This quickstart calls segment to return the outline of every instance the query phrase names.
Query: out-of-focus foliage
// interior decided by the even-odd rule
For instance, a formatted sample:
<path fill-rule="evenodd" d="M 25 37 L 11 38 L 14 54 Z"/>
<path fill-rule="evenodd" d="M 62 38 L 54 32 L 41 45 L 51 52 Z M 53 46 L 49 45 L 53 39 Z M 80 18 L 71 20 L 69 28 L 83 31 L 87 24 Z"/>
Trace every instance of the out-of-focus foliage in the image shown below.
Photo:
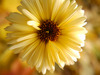
<path fill-rule="evenodd" d="M 85 11 L 85 13 L 87 17 L 87 25 L 84 27 L 86 27 L 88 31 L 87 38 L 85 43 L 85 47 L 83 48 L 83 52 L 81 54 L 81 59 L 77 60 L 79 61 L 74 65 L 70 66 L 65 66 L 64 70 L 61 70 L 56 64 L 56 71 L 53 73 L 47 72 L 47 74 L 45 75 L 100 75 L 100 0 L 76 0 L 78 4 L 83 6 L 83 8 Z M 7 39 L 5 39 L 6 31 L 4 29 L 9 23 L 5 18 L 9 13 L 14 11 L 15 12 L 18 10 L 16 9 L 19 4 L 20 6 L 20 0 L 0 0 L 0 75 L 43 75 L 39 73 L 36 73 L 38 72 L 34 69 L 30 69 L 26 64 L 19 60 L 17 56 L 19 56 L 12 53 L 14 52 L 8 49 L 10 47 L 7 44 Z"/>
<path fill-rule="evenodd" d="M 34 75 L 35 73 L 35 69 L 31 69 L 30 67 L 27 67 L 25 62 L 22 63 L 19 59 L 17 59 L 13 62 L 12 63 L 9 69 L 10 70 L 6 70 L 4 69 L 0 70 L 0 75 Z"/>
<path fill-rule="evenodd" d="M 10 11 L 8 12 L 13 12 L 18 11 L 16 7 L 19 5 L 21 0 L 1 0 L 1 7 L 5 10 Z"/>
<path fill-rule="evenodd" d="M 87 23 L 86 27 L 88 31 L 86 42 L 86 44 L 84 48 L 83 47 L 84 51 L 83 53 L 82 51 L 82 55 L 79 63 L 80 63 L 81 68 L 80 73 L 80 75 L 100 75 L 100 0 L 77 0 L 78 3 L 82 5 L 83 5 L 83 10 L 84 8 L 87 18 L 88 25 Z"/>
<path fill-rule="evenodd" d="M 15 11 L 17 11 L 16 8 L 19 4 L 19 1 L 17 0 L 0 0 L 0 71 L 3 69 L 9 69 L 11 65 L 11 64 L 15 59 L 15 58 L 18 56 L 14 54 L 13 51 L 7 49 L 10 47 L 7 45 L 7 41 L 6 36 L 7 33 L 4 28 L 9 25 L 9 23 L 6 19 L 6 18 L 10 12 Z"/>
<path fill-rule="evenodd" d="M 15 57 L 16 59 L 16 57 L 13 52 L 12 50 L 5 50 L 5 52 L 3 52 L 0 56 L 0 69 L 3 68 L 1 69 L 5 68 L 9 68 L 9 67 L 11 63 L 14 59 Z"/>

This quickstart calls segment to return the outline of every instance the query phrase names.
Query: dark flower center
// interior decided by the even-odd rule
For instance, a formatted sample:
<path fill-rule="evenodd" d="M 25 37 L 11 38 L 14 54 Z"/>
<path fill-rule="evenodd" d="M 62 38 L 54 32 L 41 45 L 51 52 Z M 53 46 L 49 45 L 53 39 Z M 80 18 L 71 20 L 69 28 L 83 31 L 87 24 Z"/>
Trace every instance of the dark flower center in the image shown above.
<path fill-rule="evenodd" d="M 40 26 L 39 27 L 41 30 L 38 31 L 38 37 L 42 40 L 40 41 L 45 41 L 47 43 L 50 39 L 52 41 L 56 41 L 57 40 L 59 35 L 60 35 L 60 31 L 59 27 L 56 26 L 59 24 L 52 22 L 54 21 L 48 20 L 44 21 L 42 21 Z"/>

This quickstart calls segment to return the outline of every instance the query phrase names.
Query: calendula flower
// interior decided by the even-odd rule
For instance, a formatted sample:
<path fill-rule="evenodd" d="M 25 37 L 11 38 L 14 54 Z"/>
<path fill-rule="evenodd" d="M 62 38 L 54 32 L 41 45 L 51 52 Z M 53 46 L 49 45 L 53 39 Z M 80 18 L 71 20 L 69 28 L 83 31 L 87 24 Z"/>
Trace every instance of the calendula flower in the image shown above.
<path fill-rule="evenodd" d="M 72 1 L 68 0 L 22 0 L 21 4 L 23 5 L 21 6 L 19 6 L 18 9 L 22 14 L 17 13 L 13 13 L 8 16 L 7 18 L 11 23 L 11 25 L 5 29 L 12 32 L 8 33 L 8 37 L 10 40 L 9 44 L 13 44 L 10 48 L 12 51 L 13 49 L 15 53 L 20 53 L 20 57 L 29 64 L 32 68 L 35 67 L 38 71 L 43 73 L 44 75 L 46 72 L 46 70 L 50 70 L 52 73 L 55 69 L 55 63 L 57 63 L 62 69 L 64 66 L 65 65 L 70 65 L 74 64 L 74 60 L 76 62 L 78 57 L 79 59 L 80 57 L 80 56 L 79 52 L 83 50 L 80 48 L 84 45 L 85 35 L 87 32 L 85 28 L 83 27 L 86 23 L 85 22 L 86 18 L 84 15 L 84 11 L 83 11 L 81 6 L 78 6 L 75 0 Z"/>

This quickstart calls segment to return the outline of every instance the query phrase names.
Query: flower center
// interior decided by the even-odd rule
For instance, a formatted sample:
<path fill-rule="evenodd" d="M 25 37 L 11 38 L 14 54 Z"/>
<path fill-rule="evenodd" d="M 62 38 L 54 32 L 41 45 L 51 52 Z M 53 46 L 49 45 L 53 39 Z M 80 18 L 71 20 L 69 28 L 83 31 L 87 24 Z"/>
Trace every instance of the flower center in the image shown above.
<path fill-rule="evenodd" d="M 46 42 L 46 44 L 49 40 L 53 41 L 56 41 L 57 40 L 59 35 L 60 35 L 60 30 L 58 26 L 57 28 L 57 23 L 54 23 L 54 22 L 50 20 L 45 20 L 47 21 L 42 21 L 40 26 L 39 27 L 41 30 L 38 31 L 38 35 L 41 40 Z"/>

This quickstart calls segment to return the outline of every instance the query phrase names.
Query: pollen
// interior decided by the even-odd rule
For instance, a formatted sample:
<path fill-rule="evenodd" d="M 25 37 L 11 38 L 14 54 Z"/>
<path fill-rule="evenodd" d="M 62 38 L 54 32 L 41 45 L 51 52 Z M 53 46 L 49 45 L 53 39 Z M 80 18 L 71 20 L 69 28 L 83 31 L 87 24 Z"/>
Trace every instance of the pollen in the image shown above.
<path fill-rule="evenodd" d="M 45 41 L 47 43 L 50 39 L 52 41 L 56 41 L 57 40 L 59 35 L 61 34 L 60 29 L 58 26 L 57 28 L 58 24 L 50 20 L 45 20 L 47 21 L 42 21 L 39 27 L 41 30 L 38 30 L 38 37 L 42 40 L 40 41 Z"/>

